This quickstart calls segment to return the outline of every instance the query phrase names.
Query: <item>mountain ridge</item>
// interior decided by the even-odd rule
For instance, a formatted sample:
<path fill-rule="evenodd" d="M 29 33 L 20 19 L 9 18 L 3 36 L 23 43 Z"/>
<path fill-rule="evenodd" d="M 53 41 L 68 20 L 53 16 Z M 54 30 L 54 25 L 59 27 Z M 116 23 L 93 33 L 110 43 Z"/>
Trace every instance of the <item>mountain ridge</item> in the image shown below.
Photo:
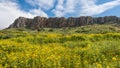
<path fill-rule="evenodd" d="M 97 17 L 87 16 L 73 17 L 66 18 L 64 17 L 51 17 L 49 18 L 37 16 L 32 19 L 23 17 L 21 17 L 17 18 L 14 22 L 14 23 L 9 26 L 8 28 L 22 28 L 35 29 L 39 29 L 45 27 L 55 28 L 68 27 L 77 27 L 87 25 L 98 24 L 113 23 L 118 23 L 119 25 L 120 21 L 120 17 L 115 16 L 111 16 Z"/>

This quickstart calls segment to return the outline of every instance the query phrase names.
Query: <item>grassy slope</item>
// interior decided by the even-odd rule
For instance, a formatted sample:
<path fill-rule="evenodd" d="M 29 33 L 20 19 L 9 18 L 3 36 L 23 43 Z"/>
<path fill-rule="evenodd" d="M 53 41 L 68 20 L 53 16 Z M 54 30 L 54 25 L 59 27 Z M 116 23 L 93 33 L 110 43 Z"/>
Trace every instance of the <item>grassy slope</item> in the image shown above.
<path fill-rule="evenodd" d="M 120 42 L 120 38 L 119 27 L 115 27 L 114 25 L 109 25 L 105 24 L 107 25 L 95 25 L 89 26 L 91 25 L 73 28 L 44 28 L 44 30 L 39 32 L 35 31 L 37 30 L 32 31 L 27 29 L 21 29 L 23 28 L 18 29 L 14 29 L 4 30 L 0 31 L 0 68 L 8 67 L 15 68 L 15 67 L 20 68 L 27 68 L 25 67 L 32 68 L 57 68 L 55 67 L 60 68 L 92 68 L 96 67 L 97 68 L 119 68 L 120 66 Z"/>

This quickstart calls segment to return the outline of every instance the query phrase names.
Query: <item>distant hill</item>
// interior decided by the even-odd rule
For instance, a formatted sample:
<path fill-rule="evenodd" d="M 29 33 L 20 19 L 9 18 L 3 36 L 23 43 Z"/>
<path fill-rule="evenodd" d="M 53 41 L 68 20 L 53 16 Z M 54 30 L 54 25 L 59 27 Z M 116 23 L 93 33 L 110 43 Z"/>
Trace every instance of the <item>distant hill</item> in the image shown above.
<path fill-rule="evenodd" d="M 110 23 L 114 24 L 113 23 L 119 24 L 120 22 L 120 17 L 112 16 L 98 17 L 85 16 L 77 17 L 71 17 L 67 18 L 61 17 L 51 17 L 49 18 L 37 16 L 38 17 L 34 17 L 33 19 L 26 18 L 24 17 L 20 17 L 15 20 L 13 24 L 12 24 L 7 28 L 23 28 L 34 29 L 47 28 L 45 27 L 50 28 L 54 28 L 69 27 L 78 27 L 86 25 L 101 24 L 107 24 L 105 23 L 110 24 L 108 23 L 112 24 Z"/>

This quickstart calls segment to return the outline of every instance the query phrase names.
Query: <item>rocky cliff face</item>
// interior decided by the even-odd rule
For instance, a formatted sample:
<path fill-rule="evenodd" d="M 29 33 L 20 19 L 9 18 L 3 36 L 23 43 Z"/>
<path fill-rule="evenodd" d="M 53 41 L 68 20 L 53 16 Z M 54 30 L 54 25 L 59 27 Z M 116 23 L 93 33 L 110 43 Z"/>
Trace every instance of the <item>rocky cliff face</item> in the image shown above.
<path fill-rule="evenodd" d="M 63 17 L 57 18 L 59 17 L 49 18 L 44 17 L 36 16 L 38 17 L 34 17 L 33 19 L 26 18 L 24 17 L 20 17 L 14 21 L 15 22 L 8 27 L 9 28 L 21 28 L 21 27 L 25 28 L 23 27 L 31 29 L 36 29 L 44 27 L 58 28 L 63 27 L 75 27 L 87 25 L 97 24 L 112 23 L 120 23 L 120 18 L 115 16 L 111 16 L 99 17 L 83 16 L 75 18 L 76 17 L 70 17 L 67 19 Z"/>

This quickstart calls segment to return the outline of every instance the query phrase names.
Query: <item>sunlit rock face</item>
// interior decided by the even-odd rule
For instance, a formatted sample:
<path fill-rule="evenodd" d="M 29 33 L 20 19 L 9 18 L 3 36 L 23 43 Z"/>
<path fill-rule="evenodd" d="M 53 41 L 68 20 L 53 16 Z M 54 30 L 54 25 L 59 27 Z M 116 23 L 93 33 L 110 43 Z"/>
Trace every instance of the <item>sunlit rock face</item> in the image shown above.
<path fill-rule="evenodd" d="M 22 27 L 23 28 L 36 29 L 44 27 L 58 28 L 65 27 L 77 27 L 87 25 L 97 24 L 112 23 L 120 23 L 120 18 L 115 16 L 111 16 L 99 17 L 83 16 L 79 17 L 71 17 L 67 18 L 63 17 L 51 17 L 49 18 L 37 16 L 38 17 L 34 17 L 33 19 L 26 18 L 24 17 L 20 17 L 15 20 L 13 24 L 12 24 L 7 28 L 21 28 Z"/>

